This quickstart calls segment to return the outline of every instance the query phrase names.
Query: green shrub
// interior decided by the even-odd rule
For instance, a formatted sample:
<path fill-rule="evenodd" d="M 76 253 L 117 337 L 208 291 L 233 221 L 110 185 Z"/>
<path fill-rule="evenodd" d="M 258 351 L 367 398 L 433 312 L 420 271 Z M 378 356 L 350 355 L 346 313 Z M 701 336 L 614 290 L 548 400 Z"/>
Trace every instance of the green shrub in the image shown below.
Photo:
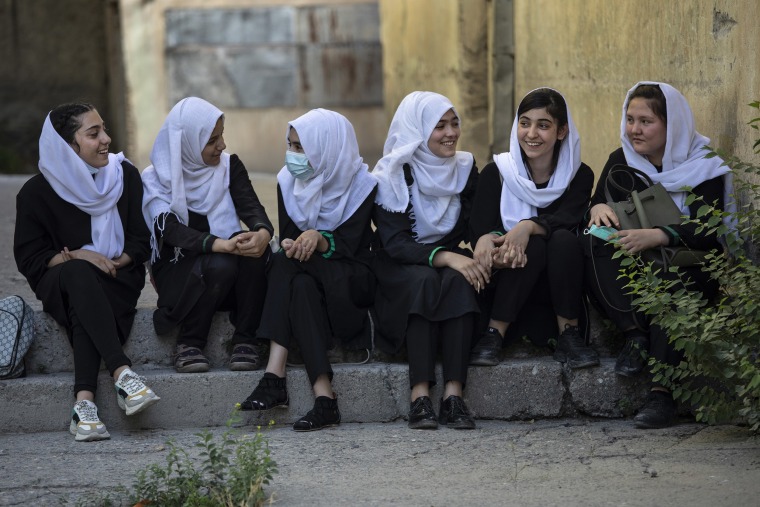
<path fill-rule="evenodd" d="M 712 301 L 707 301 L 700 292 L 690 290 L 676 267 L 669 270 L 677 275 L 676 279 L 667 280 L 660 277 L 660 272 L 651 265 L 646 265 L 633 256 L 623 259 L 622 278 L 626 280 L 634 305 L 664 329 L 675 349 L 683 352 L 684 360 L 675 367 L 650 360 L 655 381 L 669 388 L 675 399 L 694 408 L 697 420 L 713 424 L 724 422 L 740 422 L 748 424 L 752 432 L 760 433 L 760 300 L 760 268 L 753 259 L 760 236 L 760 212 L 755 205 L 760 202 L 760 185 L 751 182 L 760 180 L 760 167 L 709 148 L 706 157 L 720 156 L 734 173 L 734 194 L 738 202 L 736 212 L 729 213 L 716 209 L 713 203 L 703 202 L 693 223 L 701 224 L 697 231 L 717 235 L 724 240 L 727 253 L 716 252 L 709 255 L 703 268 L 720 285 L 719 295 Z M 759 116 L 748 123 L 757 131 L 760 120 Z M 734 222 L 734 232 L 726 224 L 726 218 Z M 692 204 L 697 198 L 691 193 L 686 203 Z M 754 102 L 749 106 L 760 110 L 760 102 Z M 760 142 L 758 138 L 753 147 L 757 152 Z"/>

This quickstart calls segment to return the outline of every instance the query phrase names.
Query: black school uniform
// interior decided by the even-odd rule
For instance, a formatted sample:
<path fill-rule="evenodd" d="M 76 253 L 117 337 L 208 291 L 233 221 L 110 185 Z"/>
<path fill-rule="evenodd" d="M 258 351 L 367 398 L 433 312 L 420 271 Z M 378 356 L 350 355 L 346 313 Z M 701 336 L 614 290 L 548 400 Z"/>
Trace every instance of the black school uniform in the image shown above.
<path fill-rule="evenodd" d="M 48 262 L 66 247 L 72 251 L 92 242 L 90 215 L 62 199 L 41 174 L 32 177 L 22 188 L 17 196 L 16 226 L 14 236 L 14 255 L 18 269 L 26 278 L 46 311 L 59 323 L 65 327 L 74 350 L 75 372 L 75 392 L 82 390 L 96 391 L 101 357 L 112 374 L 119 366 L 132 365 L 121 349 L 130 332 L 136 311 L 136 304 L 145 282 L 145 262 L 150 257 L 149 232 L 141 212 L 143 189 L 139 171 L 126 160 L 122 162 L 123 174 L 123 192 L 116 205 L 124 230 L 124 251 L 133 261 L 130 265 L 118 270 L 114 278 L 85 260 L 70 260 L 48 269 Z"/>
<path fill-rule="evenodd" d="M 232 344 L 246 343 L 251 345 L 255 340 L 255 331 L 260 321 L 266 287 L 266 264 L 270 254 L 269 247 L 261 257 L 255 258 L 223 253 L 211 253 L 211 247 L 217 236 L 211 234 L 207 216 L 188 211 L 188 225 L 181 224 L 174 213 L 166 213 L 157 220 L 157 224 L 165 222 L 162 232 L 156 224 L 155 234 L 160 246 L 159 258 L 153 263 L 151 270 L 159 297 L 153 321 L 158 334 L 165 334 L 180 325 L 177 343 L 201 348 L 205 346 L 214 314 L 217 310 L 231 310 L 230 320 L 235 327 Z M 238 217 L 252 232 L 264 228 L 273 234 L 273 227 L 251 184 L 246 168 L 237 155 L 231 155 L 229 191 Z M 181 248 L 180 254 L 175 256 L 175 248 Z"/>
<path fill-rule="evenodd" d="M 494 270 L 489 285 L 482 295 L 483 312 L 480 327 L 484 328 L 489 318 L 510 323 L 507 333 L 509 339 L 527 336 L 534 344 L 543 346 L 557 337 L 556 314 L 571 320 L 582 316 L 583 257 L 576 238 L 579 225 L 587 208 L 593 185 L 594 174 L 586 164 L 581 163 L 580 167 L 564 193 L 547 207 L 537 209 L 537 215 L 529 218 L 545 230 L 545 234 L 531 236 L 526 249 L 528 261 L 524 268 Z M 470 221 L 471 235 L 474 241 L 488 233 L 507 234 L 501 218 L 500 204 L 503 185 L 498 167 L 493 161 L 481 172 Z M 547 184 L 541 184 L 537 188 L 545 188 Z"/>
<path fill-rule="evenodd" d="M 615 251 L 614 246 L 590 235 L 580 237 L 584 252 L 586 265 L 586 286 L 592 299 L 620 330 L 624 331 L 632 328 L 639 328 L 649 332 L 650 340 L 650 354 L 662 361 L 676 365 L 681 356 L 675 352 L 662 331 L 656 326 L 649 326 L 648 318 L 632 309 L 631 296 L 626 294 L 623 281 L 619 279 L 621 258 L 611 258 Z M 674 224 L 662 229 L 670 240 L 669 247 L 683 243 L 696 250 L 709 250 L 722 248 L 716 236 L 696 232 L 697 224 Z M 693 284 L 689 289 L 701 291 L 709 299 L 717 293 L 718 285 L 699 266 L 684 268 L 680 270 Z M 701 183 L 693 188 L 692 193 L 702 197 L 705 202 L 717 202 L 720 210 L 724 206 L 724 185 L 723 178 L 719 176 Z M 623 149 L 619 148 L 611 154 L 604 168 L 591 201 L 591 206 L 606 202 L 604 190 L 610 169 L 617 164 L 627 164 Z M 614 201 L 621 201 L 628 198 L 623 192 L 611 187 L 611 196 Z M 691 218 L 695 218 L 698 210 L 702 203 L 698 198 L 689 208 Z M 644 190 L 647 185 L 638 178 L 631 178 L 636 184 L 636 190 Z M 660 273 L 660 276 L 668 278 L 675 275 L 671 273 Z"/>
<path fill-rule="evenodd" d="M 376 189 L 373 190 L 350 218 L 331 231 L 320 231 L 330 245 L 326 253 L 314 252 L 308 261 L 303 262 L 287 257 L 282 250 L 274 254 L 268 274 L 268 287 L 262 320 L 256 335 L 259 339 L 271 340 L 288 349 L 295 343 L 299 346 L 312 386 L 320 375 L 327 374 L 331 381 L 333 374 L 326 351 L 339 343 L 347 349 L 371 349 L 371 323 L 368 312 L 374 298 L 375 278 L 370 268 L 372 255 L 369 247 L 372 236 L 371 217 Z M 279 185 L 277 186 L 280 239 L 297 239 L 303 232 L 288 215 Z"/>
<path fill-rule="evenodd" d="M 460 195 L 461 209 L 457 222 L 448 234 L 434 243 L 424 244 L 416 242 L 412 229 L 414 211 L 411 199 L 405 213 L 393 213 L 376 204 L 373 217 L 376 227 L 376 254 L 374 270 L 378 280 L 375 308 L 378 320 L 376 328 L 376 346 L 388 354 L 397 354 L 407 340 L 411 385 L 426 381 L 435 384 L 434 363 L 438 341 L 443 343 L 444 381 L 455 380 L 465 383 L 475 315 L 480 311 L 475 290 L 459 272 L 450 268 L 435 268 L 432 264 L 433 256 L 442 249 L 472 257 L 472 252 L 459 244 L 469 242 L 468 223 L 478 179 L 478 169 L 473 163 L 466 185 Z M 405 164 L 404 171 L 407 186 L 411 187 L 413 180 L 409 166 Z M 425 335 L 425 340 L 418 340 L 420 334 Z"/>

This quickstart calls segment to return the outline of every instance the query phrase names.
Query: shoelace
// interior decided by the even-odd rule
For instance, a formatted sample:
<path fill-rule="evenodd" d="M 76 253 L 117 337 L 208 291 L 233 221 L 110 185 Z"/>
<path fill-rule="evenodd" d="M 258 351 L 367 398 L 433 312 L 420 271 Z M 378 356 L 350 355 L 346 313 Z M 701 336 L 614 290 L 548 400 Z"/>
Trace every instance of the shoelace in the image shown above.
<path fill-rule="evenodd" d="M 89 422 L 99 421 L 96 408 L 93 404 L 82 401 L 77 403 L 76 410 L 79 416 L 80 421 L 84 421 Z"/>
<path fill-rule="evenodd" d="M 466 407 L 463 400 L 458 397 L 454 397 L 451 401 L 451 415 L 469 415 Z"/>
<path fill-rule="evenodd" d="M 145 388 L 145 378 L 135 374 L 130 373 L 126 373 L 123 378 L 121 386 L 129 395 L 133 394 Z"/>

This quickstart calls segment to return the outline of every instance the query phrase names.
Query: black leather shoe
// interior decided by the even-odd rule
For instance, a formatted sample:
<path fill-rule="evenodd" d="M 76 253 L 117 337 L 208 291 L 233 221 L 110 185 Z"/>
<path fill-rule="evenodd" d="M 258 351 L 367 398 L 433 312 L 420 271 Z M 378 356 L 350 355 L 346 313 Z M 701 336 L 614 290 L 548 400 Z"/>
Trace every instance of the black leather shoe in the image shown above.
<path fill-rule="evenodd" d="M 567 364 L 570 368 L 575 369 L 599 365 L 599 358 L 597 352 L 593 349 L 585 344 L 585 340 L 580 334 L 579 327 L 566 324 L 564 330 L 558 338 L 556 347 L 553 358 L 559 362 Z"/>
<path fill-rule="evenodd" d="M 410 410 L 408 416 L 408 427 L 412 429 L 438 429 L 438 421 L 432 405 L 431 399 L 427 396 L 422 396 L 410 403 Z"/>
<path fill-rule="evenodd" d="M 461 397 L 452 395 L 445 400 L 441 400 L 439 419 L 439 424 L 456 429 L 475 429 L 476 426 L 473 418 Z"/>
<path fill-rule="evenodd" d="M 614 370 L 617 374 L 628 377 L 636 375 L 642 371 L 647 362 L 649 341 L 645 336 L 635 336 L 628 339 L 617 359 L 615 365 Z"/>
<path fill-rule="evenodd" d="M 289 399 L 286 386 L 286 378 L 281 378 L 274 374 L 266 371 L 254 390 L 240 405 L 241 410 L 268 410 L 277 407 L 288 407 Z"/>
<path fill-rule="evenodd" d="M 331 398 L 324 396 L 320 396 L 315 399 L 314 407 L 303 417 L 293 424 L 293 429 L 298 432 L 315 431 L 327 427 L 339 425 L 341 420 L 341 416 L 338 407 L 337 398 Z"/>
<path fill-rule="evenodd" d="M 654 390 L 649 393 L 647 401 L 643 407 L 634 418 L 634 423 L 637 428 L 649 429 L 664 428 L 672 426 L 676 419 L 676 404 L 672 397 L 671 393 L 657 390 Z"/>
<path fill-rule="evenodd" d="M 481 366 L 494 366 L 499 364 L 501 350 L 503 346 L 503 338 L 499 332 L 493 328 L 489 328 L 481 337 L 472 350 L 469 364 Z"/>

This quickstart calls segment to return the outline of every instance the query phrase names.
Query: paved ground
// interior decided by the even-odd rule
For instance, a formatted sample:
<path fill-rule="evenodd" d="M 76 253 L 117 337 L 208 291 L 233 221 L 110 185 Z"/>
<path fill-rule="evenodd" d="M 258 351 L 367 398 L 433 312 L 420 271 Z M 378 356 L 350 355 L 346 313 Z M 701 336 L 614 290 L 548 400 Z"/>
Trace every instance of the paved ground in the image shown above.
<path fill-rule="evenodd" d="M 739 428 L 684 424 L 665 430 L 642 431 L 633 429 L 628 420 L 583 421 L 578 419 L 519 422 L 479 421 L 478 430 L 467 432 L 445 429 L 434 431 L 410 431 L 403 422 L 380 424 L 351 424 L 312 433 L 295 433 L 288 427 L 275 427 L 266 434 L 279 471 L 267 491 L 279 506 L 388 505 L 421 506 L 508 505 L 659 506 L 663 505 L 716 506 L 756 506 L 760 487 L 760 441 Z M 0 436 L 0 505 L 55 505 L 111 490 L 117 484 L 131 485 L 135 469 L 165 460 L 169 437 L 189 450 L 196 439 L 192 430 L 168 431 L 114 432 L 110 441 L 77 444 L 66 432 Z"/>
<path fill-rule="evenodd" d="M 576 419 L 527 422 L 478 421 L 478 429 L 469 433 L 444 429 L 428 432 L 409 430 L 403 421 L 381 424 L 349 424 L 315 433 L 299 434 L 282 425 L 267 432 L 271 448 L 280 470 L 269 490 L 277 506 L 368 505 L 448 506 L 469 505 L 517 505 L 652 506 L 656 505 L 725 506 L 757 506 L 760 489 L 760 441 L 741 428 L 727 426 L 712 428 L 688 422 L 666 430 L 645 431 L 633 429 L 630 420 L 587 420 Z M 45 506 L 77 501 L 94 494 L 108 492 L 117 484 L 130 485 L 138 468 L 164 461 L 167 452 L 166 441 L 171 438 L 191 451 L 197 430 L 112 431 L 111 441 L 86 444 L 76 443 L 64 428 L 54 433 L 0 434 L 0 505 Z M 0 296 L 19 294 L 40 309 L 25 281 L 16 270 L 12 254 L 15 196 L 25 178 L 0 174 Z M 274 177 L 257 175 L 253 182 L 271 214 L 275 214 Z M 146 287 L 141 305 L 151 306 L 156 299 L 151 287 Z M 211 431 L 218 436 L 224 430 L 217 428 Z"/>

